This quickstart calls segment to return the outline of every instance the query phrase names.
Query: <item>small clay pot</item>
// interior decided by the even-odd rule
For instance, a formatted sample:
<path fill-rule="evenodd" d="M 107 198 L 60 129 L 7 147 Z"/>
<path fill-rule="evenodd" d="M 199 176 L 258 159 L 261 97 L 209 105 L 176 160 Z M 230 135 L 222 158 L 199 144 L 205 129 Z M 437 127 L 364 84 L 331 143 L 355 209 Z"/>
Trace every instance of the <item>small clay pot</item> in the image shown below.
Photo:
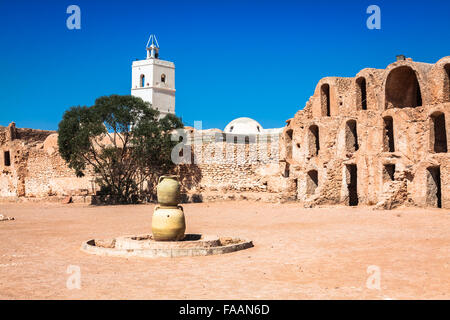
<path fill-rule="evenodd" d="M 166 176 L 161 176 L 158 181 L 157 192 L 158 203 L 162 206 L 177 206 L 180 201 L 180 184 L 176 176 L 172 175 Z"/>
<path fill-rule="evenodd" d="M 152 229 L 153 239 L 157 241 L 178 241 L 183 239 L 186 227 L 184 214 L 182 206 L 168 207 L 164 207 L 157 205 L 154 210 L 152 220 Z"/>

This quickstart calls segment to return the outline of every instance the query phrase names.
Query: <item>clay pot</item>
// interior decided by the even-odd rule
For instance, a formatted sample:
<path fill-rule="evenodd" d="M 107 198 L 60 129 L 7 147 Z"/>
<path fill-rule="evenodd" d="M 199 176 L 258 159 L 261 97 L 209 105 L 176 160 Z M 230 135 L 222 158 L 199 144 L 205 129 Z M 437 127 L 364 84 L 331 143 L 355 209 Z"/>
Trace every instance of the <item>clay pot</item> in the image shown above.
<path fill-rule="evenodd" d="M 157 205 L 154 210 L 152 221 L 152 229 L 153 239 L 157 241 L 178 241 L 183 239 L 185 230 L 186 229 L 184 212 L 182 206 L 170 207 L 164 207 Z"/>
<path fill-rule="evenodd" d="M 158 181 L 157 192 L 158 203 L 163 206 L 177 206 L 180 201 L 180 185 L 178 181 L 177 176 L 171 175 L 166 176 L 161 176 Z"/>

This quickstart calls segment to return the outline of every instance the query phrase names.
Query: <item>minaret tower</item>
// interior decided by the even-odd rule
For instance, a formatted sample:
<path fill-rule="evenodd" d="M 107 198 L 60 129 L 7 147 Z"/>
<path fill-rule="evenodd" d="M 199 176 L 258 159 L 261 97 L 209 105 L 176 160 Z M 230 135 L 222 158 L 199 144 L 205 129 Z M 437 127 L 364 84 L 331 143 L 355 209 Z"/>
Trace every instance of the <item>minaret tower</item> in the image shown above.
<path fill-rule="evenodd" d="M 159 45 L 156 36 L 151 34 L 146 47 L 148 57 L 144 60 L 134 61 L 132 64 L 132 82 L 131 95 L 140 97 L 145 101 L 151 103 L 152 107 L 157 110 L 164 116 L 169 113 L 175 114 L 175 66 L 173 62 L 165 61 L 159 59 Z"/>
<path fill-rule="evenodd" d="M 152 59 L 150 58 L 156 59 L 154 58 L 158 59 L 159 57 L 159 46 L 155 35 L 151 34 L 146 47 L 147 51 L 147 59 Z M 150 42 L 151 40 L 151 44 L 149 47 Z"/>

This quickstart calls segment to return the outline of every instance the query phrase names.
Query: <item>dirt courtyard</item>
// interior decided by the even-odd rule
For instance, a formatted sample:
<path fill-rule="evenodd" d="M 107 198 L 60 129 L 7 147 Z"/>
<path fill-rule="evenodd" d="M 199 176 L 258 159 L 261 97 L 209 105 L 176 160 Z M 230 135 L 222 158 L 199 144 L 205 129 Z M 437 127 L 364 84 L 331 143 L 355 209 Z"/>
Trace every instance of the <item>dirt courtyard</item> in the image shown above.
<path fill-rule="evenodd" d="M 389 211 L 375 211 L 370 208 L 351 208 L 345 207 L 304 209 L 295 204 L 269 204 L 254 202 L 218 202 L 184 205 L 187 222 L 187 232 L 247 238 L 253 240 L 254 248 L 228 254 L 214 256 L 146 259 L 134 258 L 102 257 L 85 253 L 80 250 L 82 242 L 89 239 L 106 239 L 124 235 L 150 233 L 153 205 L 98 207 L 81 204 L 6 203 L 0 205 L 0 213 L 17 220 L 0 222 L 0 299 L 450 299 L 450 212 L 443 210 L 412 208 Z M 81 275 L 81 289 L 68 289 L 66 283 L 70 275 L 66 272 L 70 265 L 80 266 Z M 366 283 L 373 273 L 367 271 L 370 265 L 380 270 L 380 290 L 367 288 Z"/>

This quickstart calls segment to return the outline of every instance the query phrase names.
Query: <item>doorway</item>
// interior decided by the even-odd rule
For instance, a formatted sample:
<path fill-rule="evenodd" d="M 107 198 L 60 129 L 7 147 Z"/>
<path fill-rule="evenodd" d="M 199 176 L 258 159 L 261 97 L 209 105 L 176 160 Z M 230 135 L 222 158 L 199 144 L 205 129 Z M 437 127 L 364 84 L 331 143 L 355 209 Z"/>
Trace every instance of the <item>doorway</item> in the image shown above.
<path fill-rule="evenodd" d="M 440 167 L 439 166 L 435 167 L 429 167 L 427 170 L 427 204 L 433 207 L 442 208 L 442 199 L 441 180 L 441 176 Z"/>
<path fill-rule="evenodd" d="M 357 206 L 359 202 L 357 188 L 357 168 L 356 164 L 348 164 L 350 165 L 346 165 L 347 171 L 347 185 L 349 200 L 348 205 L 351 206 Z"/>

